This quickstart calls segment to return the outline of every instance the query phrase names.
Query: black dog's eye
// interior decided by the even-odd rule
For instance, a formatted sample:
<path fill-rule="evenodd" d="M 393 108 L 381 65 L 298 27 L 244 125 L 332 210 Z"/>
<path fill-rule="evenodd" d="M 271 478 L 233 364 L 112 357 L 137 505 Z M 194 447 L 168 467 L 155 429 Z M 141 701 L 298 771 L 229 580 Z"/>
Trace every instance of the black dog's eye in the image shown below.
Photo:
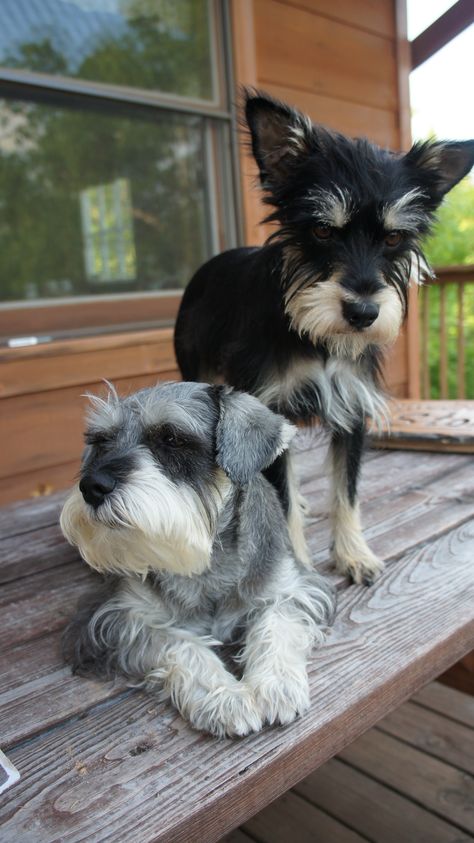
<path fill-rule="evenodd" d="M 401 243 L 402 239 L 402 234 L 398 231 L 392 231 L 385 235 L 384 240 L 386 245 L 393 248 Z"/>
<path fill-rule="evenodd" d="M 321 225 L 322 226 L 316 226 L 313 230 L 315 237 L 319 240 L 327 240 L 331 238 L 333 233 L 333 229 L 329 226 L 325 226 Z"/>

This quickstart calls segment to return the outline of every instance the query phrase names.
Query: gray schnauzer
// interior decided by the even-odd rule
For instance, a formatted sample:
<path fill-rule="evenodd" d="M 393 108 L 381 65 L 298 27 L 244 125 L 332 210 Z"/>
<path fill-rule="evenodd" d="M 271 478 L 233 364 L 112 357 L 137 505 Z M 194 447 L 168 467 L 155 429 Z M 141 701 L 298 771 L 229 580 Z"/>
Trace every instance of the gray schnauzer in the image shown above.
<path fill-rule="evenodd" d="M 261 472 L 287 449 L 296 429 L 253 397 L 226 387 L 195 383 L 167 383 L 121 399 L 111 387 L 107 400 L 93 397 L 79 484 L 68 497 L 61 516 L 62 531 L 92 568 L 106 575 L 103 592 L 80 611 L 66 633 L 66 650 L 75 670 L 109 677 L 119 673 L 169 699 L 192 726 L 219 736 L 240 736 L 259 729 L 266 723 L 289 723 L 308 708 L 309 693 L 306 664 L 312 645 L 323 640 L 325 626 L 332 620 L 335 604 L 333 589 L 323 577 L 303 567 L 295 558 L 278 494 Z M 239 643 L 240 680 L 226 666 L 215 648 L 224 643 Z"/>

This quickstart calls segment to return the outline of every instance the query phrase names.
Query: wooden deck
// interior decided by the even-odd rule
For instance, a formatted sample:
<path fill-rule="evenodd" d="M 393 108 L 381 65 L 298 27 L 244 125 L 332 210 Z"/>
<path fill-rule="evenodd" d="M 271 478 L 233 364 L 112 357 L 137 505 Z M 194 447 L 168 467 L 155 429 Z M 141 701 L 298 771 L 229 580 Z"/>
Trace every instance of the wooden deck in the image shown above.
<path fill-rule="evenodd" d="M 433 682 L 345 750 L 226 838 L 221 843 L 359 843 L 366 841 L 373 843 L 467 843 L 474 838 L 474 697 Z"/>
<path fill-rule="evenodd" d="M 364 752 L 357 763 L 347 760 L 360 744 L 348 745 L 474 647 L 473 594 L 474 518 L 474 475 L 471 455 L 370 451 L 366 458 L 361 487 L 363 518 L 371 545 L 388 563 L 385 574 L 373 589 L 353 586 L 336 577 L 340 592 L 337 618 L 325 647 L 315 653 L 310 668 L 312 711 L 289 727 L 269 729 L 240 741 L 220 741 L 191 731 L 173 709 L 135 690 L 71 676 L 62 663 L 59 648 L 60 634 L 80 595 L 90 586 L 93 577 L 60 535 L 57 522 L 62 496 L 39 499 L 0 510 L 0 745 L 21 773 L 21 780 L 3 794 L 0 804 L 0 841 L 9 843 L 121 842 L 212 843 L 248 819 L 342 750 L 345 754 L 324 769 L 340 771 L 352 766 L 363 772 Z M 299 437 L 298 465 L 305 494 L 313 505 L 307 533 L 315 562 L 322 568 L 328 568 L 327 480 L 321 479 L 325 444 L 306 432 Z M 382 756 L 388 755 L 394 740 L 385 727 L 380 736 Z M 352 832 L 360 836 L 375 839 L 368 831 Z M 334 772 L 335 789 L 345 793 Z M 397 789 L 393 783 L 378 781 L 378 785 Z"/>

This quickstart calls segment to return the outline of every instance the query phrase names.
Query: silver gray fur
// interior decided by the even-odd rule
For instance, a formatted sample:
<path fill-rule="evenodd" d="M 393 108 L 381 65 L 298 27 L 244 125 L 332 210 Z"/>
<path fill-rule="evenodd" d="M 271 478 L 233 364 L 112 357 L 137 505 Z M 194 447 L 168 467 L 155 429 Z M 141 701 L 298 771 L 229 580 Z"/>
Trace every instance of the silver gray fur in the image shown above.
<path fill-rule="evenodd" d="M 101 503 L 88 504 L 76 487 L 62 512 L 63 531 L 92 565 L 108 575 L 102 590 L 80 611 L 66 633 L 66 652 L 75 670 L 109 676 L 119 673 L 171 700 L 192 726 L 221 736 L 246 734 L 268 723 L 287 723 L 306 710 L 310 701 L 305 663 L 314 644 L 323 640 L 325 627 L 331 622 L 336 602 L 329 581 L 295 560 L 278 494 L 261 473 L 287 446 L 294 432 L 291 425 L 251 396 L 225 388 L 193 383 L 168 383 L 120 400 L 113 390 L 105 401 L 94 398 L 81 474 L 81 486 L 89 500 L 91 478 L 114 478 L 116 485 Z M 215 649 L 224 642 L 239 645 L 240 680 L 228 670 Z M 155 502 L 161 501 L 166 511 L 162 519 Z M 205 536 L 210 540 L 206 559 Z"/>

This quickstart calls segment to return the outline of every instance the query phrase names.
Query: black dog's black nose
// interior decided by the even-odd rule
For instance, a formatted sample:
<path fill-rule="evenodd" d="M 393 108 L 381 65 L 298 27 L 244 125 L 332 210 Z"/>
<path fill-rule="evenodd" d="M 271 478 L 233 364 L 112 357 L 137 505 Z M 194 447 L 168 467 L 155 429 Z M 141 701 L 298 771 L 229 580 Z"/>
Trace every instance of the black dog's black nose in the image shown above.
<path fill-rule="evenodd" d="M 116 481 L 111 475 L 104 472 L 97 472 L 84 475 L 79 484 L 79 488 L 85 501 L 96 509 L 102 504 L 106 496 L 112 492 L 116 485 Z"/>
<path fill-rule="evenodd" d="M 379 306 L 373 302 L 367 301 L 343 301 L 343 315 L 346 321 L 353 327 L 357 329 L 362 329 L 370 326 L 376 319 L 379 313 Z"/>

